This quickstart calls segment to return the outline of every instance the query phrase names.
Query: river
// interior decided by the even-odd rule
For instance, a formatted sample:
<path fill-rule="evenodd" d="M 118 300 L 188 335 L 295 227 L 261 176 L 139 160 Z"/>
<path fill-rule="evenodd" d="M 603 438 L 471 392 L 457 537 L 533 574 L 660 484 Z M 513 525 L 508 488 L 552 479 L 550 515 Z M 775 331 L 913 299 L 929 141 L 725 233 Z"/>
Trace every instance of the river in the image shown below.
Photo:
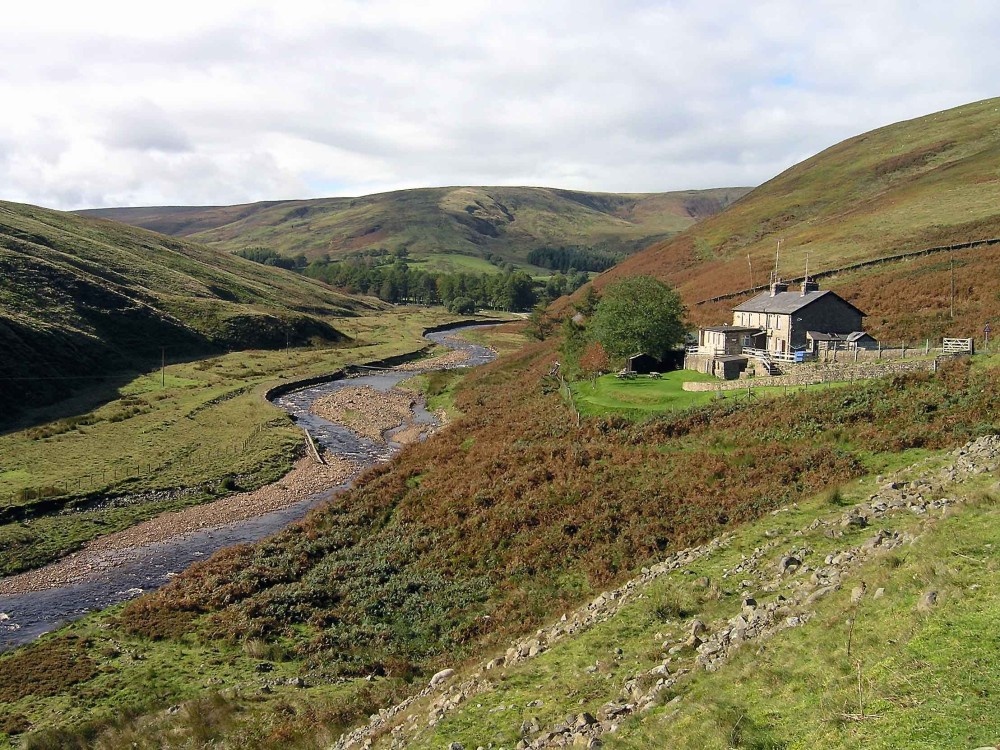
<path fill-rule="evenodd" d="M 227 546 L 259 540 L 303 517 L 307 511 L 350 487 L 350 481 L 315 494 L 283 509 L 232 524 L 192 532 L 143 548 L 144 554 L 119 566 L 100 570 L 93 577 L 71 585 L 21 594 L 0 596 L 0 652 L 28 642 L 49 631 L 91 612 L 103 609 L 160 587 L 190 565 Z M 347 457 L 364 467 L 389 460 L 401 446 L 392 442 L 382 443 L 370 440 L 341 425 L 330 422 L 310 413 L 313 401 L 344 387 L 368 386 L 384 392 L 417 373 L 413 371 L 396 371 L 389 369 L 332 381 L 289 392 L 273 402 L 289 413 L 330 453 Z M 428 333 L 426 338 L 449 348 L 469 351 L 468 359 L 453 367 L 479 366 L 495 359 L 493 350 L 455 337 L 453 330 Z M 420 402 L 414 408 L 414 422 L 434 424 L 436 419 Z"/>

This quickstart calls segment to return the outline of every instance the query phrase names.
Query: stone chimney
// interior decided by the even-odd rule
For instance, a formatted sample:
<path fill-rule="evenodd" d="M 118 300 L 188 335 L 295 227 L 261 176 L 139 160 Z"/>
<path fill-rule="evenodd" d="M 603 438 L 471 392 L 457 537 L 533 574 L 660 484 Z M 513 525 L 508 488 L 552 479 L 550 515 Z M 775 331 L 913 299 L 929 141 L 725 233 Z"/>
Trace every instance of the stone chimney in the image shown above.
<path fill-rule="evenodd" d="M 786 292 L 788 291 L 788 283 L 777 280 L 772 282 L 770 288 L 770 296 L 773 297 L 777 295 L 775 294 Z"/>
<path fill-rule="evenodd" d="M 803 281 L 801 285 L 801 296 L 805 296 L 807 293 L 814 292 L 819 290 L 819 286 L 818 282 L 811 280 L 807 277 Z"/>

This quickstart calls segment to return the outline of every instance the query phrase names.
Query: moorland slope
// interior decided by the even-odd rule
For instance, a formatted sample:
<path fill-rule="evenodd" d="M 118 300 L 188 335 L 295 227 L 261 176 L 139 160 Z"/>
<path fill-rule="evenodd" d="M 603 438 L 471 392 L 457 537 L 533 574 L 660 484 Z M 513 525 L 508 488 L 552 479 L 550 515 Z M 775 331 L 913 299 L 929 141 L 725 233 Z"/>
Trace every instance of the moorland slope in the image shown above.
<path fill-rule="evenodd" d="M 861 262 L 938 246 L 1000 237 L 1000 99 L 991 99 L 887 126 L 843 141 L 776 176 L 718 215 L 710 217 L 678 236 L 631 256 L 596 280 L 598 288 L 614 278 L 649 273 L 679 288 L 695 323 L 705 324 L 729 321 L 734 300 L 698 305 L 701 300 L 767 283 L 781 239 L 780 274 L 788 279 L 803 275 L 807 261 L 810 273 L 823 273 Z M 990 245 L 865 268 L 825 278 L 822 282 L 869 313 L 868 327 L 876 336 L 914 338 L 980 333 L 986 320 L 1000 316 L 1000 245 Z M 951 315 L 951 265 L 954 260 L 955 314 Z"/>
<path fill-rule="evenodd" d="M 20 407 L 52 401 L 65 396 L 77 386 L 120 371 L 141 368 L 164 356 L 179 359 L 215 351 L 255 347 L 265 348 L 307 343 L 312 339 L 333 342 L 344 337 L 327 319 L 379 306 L 378 301 L 345 296 L 300 275 L 256 264 L 214 249 L 105 220 L 90 219 L 27 205 L 0 202 L 0 348 L 5 353 L 0 363 L 0 405 L 5 421 Z"/>
<path fill-rule="evenodd" d="M 527 187 L 453 187 L 413 189 L 360 197 L 281 201 L 219 207 L 168 207 L 96 209 L 80 213 L 111 219 L 176 236 L 184 236 L 230 251 L 263 246 L 290 257 L 301 253 L 310 259 L 373 249 L 407 250 L 412 258 L 430 257 L 441 265 L 464 271 L 469 262 L 446 257 L 457 255 L 482 260 L 488 255 L 524 265 L 531 250 L 544 247 L 578 246 L 614 253 L 628 253 L 685 229 L 696 221 L 715 214 L 743 195 L 748 188 L 727 188 L 652 194 L 616 194 Z"/>
<path fill-rule="evenodd" d="M 998 651 L 970 610 L 997 607 L 996 588 L 983 586 L 994 567 L 986 546 L 997 521 L 992 497 L 970 498 L 969 536 L 942 522 L 944 537 L 922 536 L 928 547 L 892 546 L 903 534 L 922 535 L 921 522 L 970 492 L 994 493 L 994 483 L 956 487 L 958 453 L 927 469 L 949 481 L 924 490 L 915 484 L 930 474 L 893 475 L 899 468 L 996 432 L 1000 419 L 1000 379 L 996 358 L 956 362 L 922 373 L 767 398 L 721 400 L 636 423 L 620 417 L 579 418 L 551 375 L 559 344 L 555 335 L 470 374 L 455 390 L 459 417 L 433 438 L 404 449 L 395 461 L 367 472 L 353 489 L 269 540 L 224 551 L 119 612 L 92 619 L 2 658 L 0 726 L 41 743 L 155 746 L 212 743 L 230 747 L 329 747 L 339 734 L 402 698 L 423 691 L 435 670 L 452 666 L 497 690 L 475 700 L 459 690 L 421 706 L 407 727 L 431 727 L 429 736 L 409 735 L 415 746 L 559 744 L 569 712 L 582 729 L 614 719 L 622 699 L 637 705 L 668 682 L 692 674 L 696 701 L 660 688 L 619 738 L 605 735 L 608 746 L 662 748 L 665 736 L 716 747 L 792 747 L 801 721 L 808 718 L 811 746 L 892 746 L 901 711 L 960 727 L 969 710 L 988 715 L 996 681 L 977 679 Z M 694 252 L 700 229 L 629 262 L 625 271 L 648 271 L 677 282 L 690 300 L 698 298 L 697 275 L 719 279 L 754 246 L 762 259 L 777 229 L 722 252 L 738 229 L 808 204 L 816 213 L 787 226 L 847 233 L 876 195 L 856 196 L 865 179 L 845 160 L 841 177 L 798 173 L 802 191 L 789 187 L 765 209 L 739 215 L 704 259 Z M 919 209 L 933 203 L 934 190 L 920 186 L 955 147 L 977 152 L 951 169 L 981 174 L 978 160 L 989 161 L 991 105 L 940 118 L 960 146 L 941 148 L 914 169 L 911 234 L 921 243 L 958 239 L 966 218 L 936 240 Z M 575 614 L 615 606 L 598 594 L 666 561 L 678 562 L 678 574 L 650 591 L 629 590 L 633 614 L 573 638 L 570 650 L 550 649 L 544 634 L 573 627 Z M 791 651 L 817 657 L 789 665 L 751 647 L 737 653 L 736 672 L 710 671 L 731 646 L 732 631 L 771 605 L 789 631 Z M 856 605 L 876 601 L 874 591 L 851 601 L 855 574 L 886 590 L 854 629 Z M 679 556 L 682 547 L 727 538 L 717 563 Z M 878 508 L 872 492 L 921 495 L 891 514 Z M 779 591 L 772 578 L 797 565 L 804 588 Z M 962 675 L 943 698 L 933 686 L 945 669 Z M 975 747 L 995 725 L 962 734 L 962 746 Z M 924 645 L 949 638 L 947 665 Z M 885 176 L 888 191 L 902 201 L 904 177 Z M 373 737 L 381 747 L 398 746 L 385 723 Z M 941 729 L 930 725 L 920 746 L 940 747 Z M 922 144 L 886 137 L 886 144 L 910 154 Z M 926 669 L 911 692 L 895 677 Z M 44 685 L 27 690 L 40 665 L 50 665 Z M 992 232 L 990 207 L 980 206 L 982 232 Z M 893 154 L 866 157 L 865 175 Z M 950 643 L 955 622 L 973 637 Z M 915 605 L 935 590 L 927 615 Z M 979 121 L 978 134 L 966 132 L 966 121 Z M 886 553 L 858 550 L 885 543 Z M 886 331 L 897 324 L 886 306 Z M 873 686 L 880 702 L 871 718 Z M 960 194 L 966 183 L 944 181 Z"/>

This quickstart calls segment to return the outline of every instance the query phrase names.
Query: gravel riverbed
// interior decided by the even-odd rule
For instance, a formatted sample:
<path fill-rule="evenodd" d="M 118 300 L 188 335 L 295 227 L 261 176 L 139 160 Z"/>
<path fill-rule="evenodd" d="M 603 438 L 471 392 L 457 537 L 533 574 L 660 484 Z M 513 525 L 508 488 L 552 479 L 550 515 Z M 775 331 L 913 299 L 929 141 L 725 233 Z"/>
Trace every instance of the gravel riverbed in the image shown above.
<path fill-rule="evenodd" d="M 323 490 L 346 482 L 360 467 L 352 462 L 331 456 L 325 466 L 309 458 L 300 459 L 292 470 L 279 481 L 250 492 L 236 493 L 212 502 L 161 515 L 124 530 L 94 539 L 77 552 L 43 568 L 0 579 L 0 595 L 20 594 L 74 584 L 109 568 L 122 565 L 143 554 L 145 547 L 208 528 L 219 527 L 256 517 L 294 504 Z"/>

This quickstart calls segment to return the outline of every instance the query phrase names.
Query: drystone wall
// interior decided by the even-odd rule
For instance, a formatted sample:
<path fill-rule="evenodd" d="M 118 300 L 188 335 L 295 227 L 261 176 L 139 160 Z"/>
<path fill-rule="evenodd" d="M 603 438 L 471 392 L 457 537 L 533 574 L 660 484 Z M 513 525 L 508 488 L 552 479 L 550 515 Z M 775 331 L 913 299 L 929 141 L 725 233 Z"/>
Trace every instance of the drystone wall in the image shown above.
<path fill-rule="evenodd" d="M 810 385 L 828 382 L 866 379 L 917 372 L 936 371 L 938 364 L 938 359 L 922 359 L 875 362 L 812 364 L 793 366 L 790 372 L 782 375 L 750 378 L 728 381 L 706 382 L 684 382 L 682 388 L 687 391 L 741 390 L 749 387 Z"/>

